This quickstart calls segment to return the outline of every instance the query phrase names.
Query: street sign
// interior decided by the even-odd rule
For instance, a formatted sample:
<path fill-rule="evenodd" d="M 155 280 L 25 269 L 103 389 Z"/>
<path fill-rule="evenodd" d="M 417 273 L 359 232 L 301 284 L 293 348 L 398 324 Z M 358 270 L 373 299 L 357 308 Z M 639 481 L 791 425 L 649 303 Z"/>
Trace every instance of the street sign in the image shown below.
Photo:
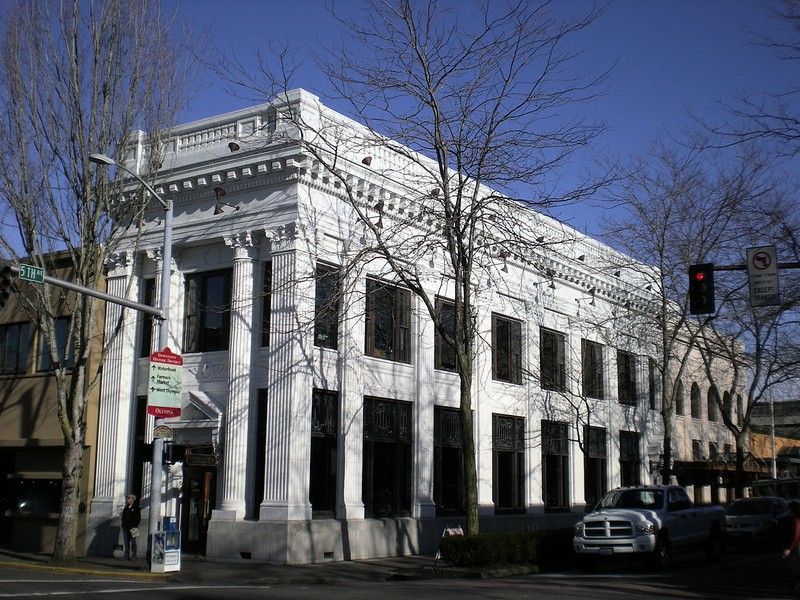
<path fill-rule="evenodd" d="M 148 385 L 148 398 L 147 413 L 158 418 L 164 418 L 179 417 L 181 413 L 181 402 L 182 370 L 183 358 L 166 348 L 162 351 L 150 354 L 150 363 Z"/>
<path fill-rule="evenodd" d="M 775 246 L 749 248 L 747 252 L 747 268 L 749 284 L 751 306 L 755 307 L 775 305 L 780 304 L 777 255 Z"/>
<path fill-rule="evenodd" d="M 24 264 L 19 264 L 18 276 L 19 278 L 30 282 L 40 283 L 44 283 L 44 269 L 36 266 Z"/>

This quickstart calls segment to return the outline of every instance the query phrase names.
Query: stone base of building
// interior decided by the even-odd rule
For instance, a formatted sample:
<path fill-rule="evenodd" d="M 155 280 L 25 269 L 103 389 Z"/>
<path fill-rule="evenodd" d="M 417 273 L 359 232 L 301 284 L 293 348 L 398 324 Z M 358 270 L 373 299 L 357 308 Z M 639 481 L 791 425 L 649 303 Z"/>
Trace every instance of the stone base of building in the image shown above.
<path fill-rule="evenodd" d="M 424 554 L 435 554 L 444 529 L 458 526 L 465 527 L 464 517 L 422 519 L 408 518 L 340 521 L 331 519 L 306 521 L 233 521 L 212 519 L 209 523 L 206 553 L 207 558 L 231 560 L 249 559 L 258 562 L 277 564 L 300 564 Z M 510 531 L 552 529 L 573 526 L 580 515 L 572 513 L 558 514 L 525 514 L 481 518 L 481 531 Z"/>

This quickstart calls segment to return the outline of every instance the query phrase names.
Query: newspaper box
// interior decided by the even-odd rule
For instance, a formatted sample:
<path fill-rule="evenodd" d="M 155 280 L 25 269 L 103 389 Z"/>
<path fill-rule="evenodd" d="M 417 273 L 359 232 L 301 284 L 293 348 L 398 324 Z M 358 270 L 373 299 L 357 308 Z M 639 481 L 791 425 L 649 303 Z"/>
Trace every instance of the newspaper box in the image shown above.
<path fill-rule="evenodd" d="M 174 572 L 180 571 L 181 551 L 180 547 L 181 537 L 179 529 L 170 531 L 159 531 L 152 535 L 151 572 L 156 573 Z"/>

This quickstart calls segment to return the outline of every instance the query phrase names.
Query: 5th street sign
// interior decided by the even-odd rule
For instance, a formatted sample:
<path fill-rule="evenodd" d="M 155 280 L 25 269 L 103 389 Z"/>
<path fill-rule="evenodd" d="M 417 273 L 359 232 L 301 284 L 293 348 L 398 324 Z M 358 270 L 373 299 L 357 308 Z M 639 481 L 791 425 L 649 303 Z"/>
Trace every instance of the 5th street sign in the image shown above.
<path fill-rule="evenodd" d="M 150 354 L 150 361 L 148 385 L 148 398 L 147 413 L 158 418 L 164 418 L 179 417 L 181 413 L 182 368 L 183 358 L 166 348 L 162 351 Z"/>
<path fill-rule="evenodd" d="M 44 283 L 44 269 L 39 267 L 25 264 L 20 264 L 18 272 L 18 277 L 23 280 L 38 283 Z"/>

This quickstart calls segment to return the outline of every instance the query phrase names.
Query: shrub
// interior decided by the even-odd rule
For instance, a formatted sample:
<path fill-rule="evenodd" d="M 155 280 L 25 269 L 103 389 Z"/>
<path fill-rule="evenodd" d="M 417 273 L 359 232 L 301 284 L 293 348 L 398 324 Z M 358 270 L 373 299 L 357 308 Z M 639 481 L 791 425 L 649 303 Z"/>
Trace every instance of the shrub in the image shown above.
<path fill-rule="evenodd" d="M 489 567 L 510 564 L 538 564 L 545 561 L 551 563 L 556 560 L 571 558 L 571 530 L 558 530 L 554 531 L 481 533 L 477 535 L 443 537 L 440 543 L 441 557 L 454 566 L 465 567 Z"/>

